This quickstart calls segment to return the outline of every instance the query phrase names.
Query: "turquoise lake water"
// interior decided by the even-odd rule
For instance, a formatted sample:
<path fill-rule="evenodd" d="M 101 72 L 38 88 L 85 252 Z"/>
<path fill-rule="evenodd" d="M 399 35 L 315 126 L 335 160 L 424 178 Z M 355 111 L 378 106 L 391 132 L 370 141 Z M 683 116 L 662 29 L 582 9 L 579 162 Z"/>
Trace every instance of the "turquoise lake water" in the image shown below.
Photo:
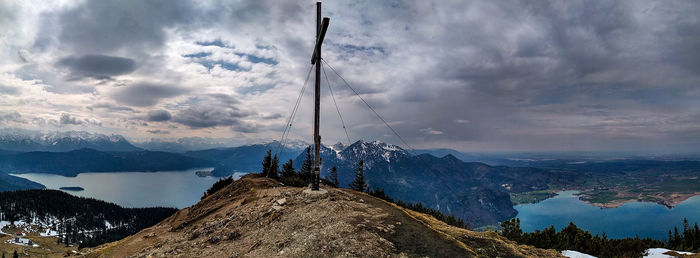
<path fill-rule="evenodd" d="M 199 201 L 202 194 L 219 178 L 211 177 L 200 177 L 194 174 L 198 170 L 207 170 L 205 169 L 193 169 L 180 171 L 144 172 L 121 172 L 99 173 L 81 173 L 74 177 L 67 177 L 59 175 L 32 173 L 14 175 L 40 183 L 51 189 L 58 189 L 62 187 L 71 187 L 78 186 L 86 189 L 82 191 L 64 191 L 73 195 L 93 198 L 114 203 L 124 207 L 152 207 L 157 206 L 183 208 L 190 206 Z M 236 179 L 245 173 L 236 173 Z"/>
<path fill-rule="evenodd" d="M 519 213 L 517 217 L 520 218 L 523 231 L 530 232 L 539 229 L 543 229 L 552 225 L 558 230 L 568 225 L 571 220 L 580 228 L 587 230 L 594 234 L 601 234 L 605 232 L 609 238 L 638 237 L 650 237 L 661 240 L 667 240 L 668 230 L 676 226 L 682 231 L 682 218 L 687 218 L 691 223 L 700 222 L 700 196 L 694 196 L 670 209 L 659 204 L 646 202 L 629 202 L 617 208 L 600 208 L 581 201 L 574 195 L 575 191 L 562 191 L 556 196 L 538 203 L 517 205 L 514 207 Z"/>

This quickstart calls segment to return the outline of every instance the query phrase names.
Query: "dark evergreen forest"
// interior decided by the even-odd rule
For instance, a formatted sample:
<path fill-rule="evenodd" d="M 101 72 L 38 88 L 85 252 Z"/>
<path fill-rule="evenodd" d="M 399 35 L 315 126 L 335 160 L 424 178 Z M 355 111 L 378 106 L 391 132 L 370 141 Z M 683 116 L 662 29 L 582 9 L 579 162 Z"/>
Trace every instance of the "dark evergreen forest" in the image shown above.
<path fill-rule="evenodd" d="M 579 228 L 572 222 L 567 226 L 557 232 L 553 225 L 545 229 L 527 233 L 522 231 L 519 219 L 514 218 L 501 223 L 502 230 L 501 234 L 507 238 L 522 244 L 534 246 L 540 248 L 562 250 L 573 250 L 599 257 L 641 257 L 646 249 L 663 247 L 671 250 L 697 252 L 700 251 L 700 230 L 697 224 L 691 227 L 686 219 L 684 219 L 682 232 L 675 228 L 669 232 L 669 237 L 668 241 L 662 241 L 649 238 L 641 238 L 637 237 L 633 238 L 611 239 L 607 238 L 605 233 L 601 236 L 597 234 L 593 235 L 588 231 Z"/>
<path fill-rule="evenodd" d="M 26 190 L 22 191 L 0 192 L 0 220 L 13 222 L 22 221 L 41 224 L 51 228 L 59 233 L 59 242 L 67 244 L 77 244 L 81 247 L 90 247 L 121 239 L 153 225 L 172 215 L 178 209 L 161 207 L 149 208 L 124 208 L 115 204 L 90 198 L 78 197 L 56 190 Z M 105 220 L 109 223 L 110 227 L 106 225 Z"/>

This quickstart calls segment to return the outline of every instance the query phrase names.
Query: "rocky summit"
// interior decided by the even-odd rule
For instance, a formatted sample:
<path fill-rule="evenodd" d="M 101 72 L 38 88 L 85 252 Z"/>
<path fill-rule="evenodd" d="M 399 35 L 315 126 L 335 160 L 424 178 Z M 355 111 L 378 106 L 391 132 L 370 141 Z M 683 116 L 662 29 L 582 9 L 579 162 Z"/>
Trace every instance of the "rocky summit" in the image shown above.
<path fill-rule="evenodd" d="M 179 211 L 167 219 L 130 237 L 91 249 L 84 249 L 80 255 L 87 257 L 149 257 L 153 256 L 184 257 L 427 257 L 556 257 L 561 255 L 553 250 L 546 250 L 517 244 L 500 236 L 494 232 L 477 232 L 450 226 L 428 215 L 405 209 L 380 199 L 356 191 L 322 186 L 328 193 L 322 194 L 304 193 L 305 188 L 283 186 L 275 180 L 249 175 L 234 182 L 192 206 Z"/>

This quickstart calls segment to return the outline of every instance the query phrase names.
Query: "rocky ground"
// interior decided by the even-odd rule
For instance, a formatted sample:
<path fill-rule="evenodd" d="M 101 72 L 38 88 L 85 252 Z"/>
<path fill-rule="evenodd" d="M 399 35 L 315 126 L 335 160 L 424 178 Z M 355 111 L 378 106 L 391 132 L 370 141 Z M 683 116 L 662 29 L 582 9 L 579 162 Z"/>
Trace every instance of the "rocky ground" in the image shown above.
<path fill-rule="evenodd" d="M 416 257 L 556 257 L 561 256 L 558 252 L 519 245 L 499 236 L 494 232 L 475 232 L 450 226 L 424 214 L 411 211 L 365 194 L 349 190 L 326 187 L 328 194 L 316 195 L 304 193 L 302 188 L 286 187 L 274 180 L 249 175 L 244 177 L 191 207 L 182 210 L 158 224 L 117 242 L 110 243 L 91 249 L 82 250 L 80 255 L 88 257 L 145 257 L 149 256 L 186 257 Z"/>

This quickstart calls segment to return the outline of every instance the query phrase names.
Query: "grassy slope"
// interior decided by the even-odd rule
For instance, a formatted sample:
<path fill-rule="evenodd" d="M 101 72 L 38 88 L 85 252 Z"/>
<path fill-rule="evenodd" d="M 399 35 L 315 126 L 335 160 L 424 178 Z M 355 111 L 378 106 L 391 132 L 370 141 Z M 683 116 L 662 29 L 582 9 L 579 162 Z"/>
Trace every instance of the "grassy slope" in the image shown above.
<path fill-rule="evenodd" d="M 559 255 L 556 251 L 539 249 L 518 245 L 491 232 L 480 233 L 449 226 L 427 215 L 408 210 L 365 194 L 345 189 L 328 188 L 329 194 L 319 197 L 310 196 L 302 193 L 303 188 L 281 187 L 276 181 L 247 176 L 191 207 L 180 211 L 162 222 L 125 239 L 85 251 L 88 257 L 133 256 L 178 256 L 217 257 L 238 255 L 255 257 L 286 256 L 315 256 L 383 257 L 405 255 L 412 257 L 496 257 L 525 257 L 529 256 L 554 257 Z M 286 201 L 283 206 L 275 203 L 283 197 Z"/>

